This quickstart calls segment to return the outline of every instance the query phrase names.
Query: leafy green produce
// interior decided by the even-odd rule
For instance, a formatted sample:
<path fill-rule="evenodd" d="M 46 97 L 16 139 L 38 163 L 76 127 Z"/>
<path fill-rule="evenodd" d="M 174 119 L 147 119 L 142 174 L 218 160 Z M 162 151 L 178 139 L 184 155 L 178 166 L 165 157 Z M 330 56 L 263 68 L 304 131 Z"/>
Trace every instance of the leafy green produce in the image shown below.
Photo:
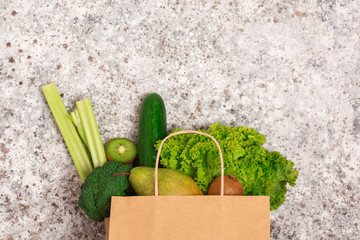
<path fill-rule="evenodd" d="M 294 168 L 294 163 L 284 157 L 278 152 L 271 152 L 260 146 L 266 142 L 265 137 L 254 129 L 244 126 L 236 127 L 223 126 L 217 123 L 210 126 L 209 130 L 203 131 L 211 135 L 216 138 L 222 148 L 225 168 L 225 175 L 234 175 L 244 187 L 244 195 L 259 195 L 270 196 L 270 206 L 271 210 L 275 210 L 284 203 L 287 183 L 294 188 L 298 173 Z M 216 177 L 220 176 L 220 160 L 218 151 L 214 142 L 208 137 L 197 134 L 180 134 L 172 137 L 165 142 L 162 149 L 160 162 L 164 167 L 172 169 L 177 169 L 193 177 L 200 189 L 206 193 L 210 184 Z M 161 141 L 157 141 L 156 148 L 158 149 Z M 174 132 L 179 131 L 176 128 Z"/>
<path fill-rule="evenodd" d="M 79 206 L 83 209 L 88 216 L 92 219 L 99 222 L 110 216 L 111 196 L 126 196 L 132 194 L 132 189 L 129 183 L 128 178 L 129 173 L 132 168 L 130 165 L 126 165 L 113 161 L 109 161 L 101 167 L 96 168 L 90 173 L 81 187 L 81 194 L 78 201 Z"/>

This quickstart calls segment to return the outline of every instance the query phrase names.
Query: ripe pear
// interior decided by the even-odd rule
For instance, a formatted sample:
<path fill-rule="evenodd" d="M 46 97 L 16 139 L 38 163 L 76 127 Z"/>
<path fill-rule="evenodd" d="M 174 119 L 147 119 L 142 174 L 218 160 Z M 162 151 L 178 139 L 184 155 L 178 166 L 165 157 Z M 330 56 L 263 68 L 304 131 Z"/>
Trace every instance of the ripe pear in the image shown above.
<path fill-rule="evenodd" d="M 194 180 L 189 176 L 177 170 L 172 169 L 158 168 L 158 183 L 159 195 L 203 195 L 203 193 L 198 187 Z M 129 177 L 129 181 L 133 189 L 137 195 L 144 196 L 149 196 L 155 194 L 155 182 L 154 177 L 155 169 L 151 167 L 139 166 L 132 169 Z"/>

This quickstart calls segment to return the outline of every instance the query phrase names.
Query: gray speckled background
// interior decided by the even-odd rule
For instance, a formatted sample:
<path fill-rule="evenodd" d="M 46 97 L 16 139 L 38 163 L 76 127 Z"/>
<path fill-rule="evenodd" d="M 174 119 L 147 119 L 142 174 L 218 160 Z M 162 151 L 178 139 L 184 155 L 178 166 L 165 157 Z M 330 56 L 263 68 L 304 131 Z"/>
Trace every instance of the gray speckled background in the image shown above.
<path fill-rule="evenodd" d="M 16 0 L 0 2 L 0 185 L 0 239 L 104 239 L 104 225 L 90 221 L 77 205 L 81 182 L 40 89 L 41 85 L 55 81 L 69 110 L 75 106 L 75 101 L 87 97 L 91 98 L 103 140 L 115 137 L 126 137 L 136 141 L 139 104 L 146 93 L 157 91 L 165 100 L 168 116 L 168 130 L 178 127 L 188 129 L 205 128 L 215 121 L 234 126 L 246 125 L 257 129 L 267 137 L 266 148 L 279 151 L 294 162 L 300 172 L 296 187 L 289 189 L 285 204 L 271 214 L 271 239 L 360 239 L 360 143 L 360 2 L 347 0 L 285 1 L 276 0 L 270 1 L 251 0 L 237 1 L 135 1 L 101 0 L 95 1 Z"/>

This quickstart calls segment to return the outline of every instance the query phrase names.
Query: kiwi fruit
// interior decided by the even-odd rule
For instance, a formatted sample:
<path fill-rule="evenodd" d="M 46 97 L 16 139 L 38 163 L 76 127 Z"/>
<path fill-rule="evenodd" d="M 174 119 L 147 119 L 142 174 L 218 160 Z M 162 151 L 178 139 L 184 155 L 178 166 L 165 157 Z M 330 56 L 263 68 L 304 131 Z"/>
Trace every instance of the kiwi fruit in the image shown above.
<path fill-rule="evenodd" d="M 224 195 L 244 195 L 244 191 L 242 185 L 235 176 L 231 175 L 228 175 L 224 176 Z M 207 195 L 220 195 L 221 191 L 221 176 L 219 176 L 211 183 L 208 190 Z"/>
<path fill-rule="evenodd" d="M 129 164 L 133 162 L 137 154 L 137 147 L 135 143 L 128 139 L 124 138 L 115 138 L 110 140 L 107 144 L 106 149 L 106 155 L 108 160 L 111 161 L 116 161 L 125 164 Z"/>

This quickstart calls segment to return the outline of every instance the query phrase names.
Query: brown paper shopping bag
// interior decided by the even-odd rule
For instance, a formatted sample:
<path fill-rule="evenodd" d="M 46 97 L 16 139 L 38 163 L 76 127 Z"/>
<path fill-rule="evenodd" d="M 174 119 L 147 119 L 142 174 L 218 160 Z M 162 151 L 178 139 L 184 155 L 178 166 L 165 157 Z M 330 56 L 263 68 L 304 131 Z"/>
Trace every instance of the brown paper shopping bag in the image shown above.
<path fill-rule="evenodd" d="M 189 130 L 172 133 L 163 140 L 158 151 L 154 175 L 155 187 L 155 196 L 112 197 L 110 220 L 106 219 L 107 235 L 109 240 L 218 240 L 236 240 L 240 239 L 263 240 L 270 239 L 270 200 L 268 196 L 224 196 L 224 164 L 220 146 L 216 140 L 212 136 L 202 132 L 194 131 Z M 205 135 L 211 138 L 216 144 L 220 152 L 221 168 L 221 195 L 217 196 L 212 195 L 198 196 L 158 196 L 157 171 L 162 144 L 170 137 L 178 134 L 193 133 Z"/>

